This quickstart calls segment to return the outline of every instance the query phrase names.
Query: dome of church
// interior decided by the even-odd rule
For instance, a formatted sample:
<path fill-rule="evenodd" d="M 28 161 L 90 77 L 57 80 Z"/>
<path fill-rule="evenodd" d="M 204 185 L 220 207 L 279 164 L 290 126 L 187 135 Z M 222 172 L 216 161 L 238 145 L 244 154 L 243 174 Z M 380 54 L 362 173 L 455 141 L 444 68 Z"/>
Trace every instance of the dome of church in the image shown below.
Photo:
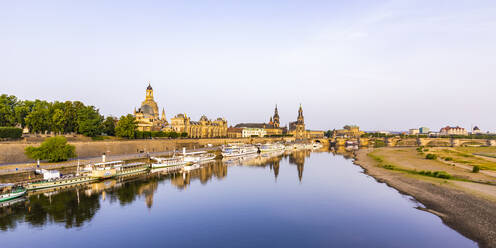
<path fill-rule="evenodd" d="M 144 103 L 141 107 L 141 111 L 143 114 L 151 116 L 155 116 L 154 107 L 153 108 L 152 103 Z"/>

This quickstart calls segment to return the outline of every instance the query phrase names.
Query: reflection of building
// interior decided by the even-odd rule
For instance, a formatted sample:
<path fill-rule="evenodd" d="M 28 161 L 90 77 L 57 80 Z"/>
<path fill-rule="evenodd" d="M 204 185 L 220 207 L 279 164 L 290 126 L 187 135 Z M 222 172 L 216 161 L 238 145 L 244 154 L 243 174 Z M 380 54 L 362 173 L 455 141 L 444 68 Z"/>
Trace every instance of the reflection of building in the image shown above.
<path fill-rule="evenodd" d="M 306 157 L 309 157 L 310 155 L 310 150 L 299 150 L 301 151 L 296 151 L 291 154 L 289 158 L 289 162 L 290 164 L 294 164 L 297 166 L 299 182 L 300 181 L 302 180 L 304 165 Z"/>
<path fill-rule="evenodd" d="M 158 110 L 158 106 L 154 99 L 153 93 L 153 89 L 150 84 L 149 84 L 146 90 L 146 95 L 145 99 L 142 103 L 140 108 L 138 110 L 134 109 L 134 115 L 138 124 L 138 131 L 160 131 L 165 128 L 168 124 L 165 115 L 165 109 L 162 110 L 162 117 L 160 118 Z"/>
<path fill-rule="evenodd" d="M 184 189 L 194 180 L 200 180 L 201 184 L 205 184 L 213 178 L 221 179 L 227 176 L 227 165 L 220 160 L 216 160 L 204 165 L 200 168 L 183 174 L 179 173 L 175 174 L 171 179 L 171 184 L 175 186 L 180 189 Z"/>
<path fill-rule="evenodd" d="M 298 111 L 298 114 L 297 121 L 289 123 L 289 129 L 288 133 L 297 139 L 316 138 L 323 138 L 324 136 L 324 132 L 322 131 L 318 131 L 306 130 L 305 127 L 303 112 L 301 104 Z"/>
<path fill-rule="evenodd" d="M 467 131 L 465 129 L 458 126 L 454 127 L 447 126 L 443 128 L 441 128 L 440 133 L 440 135 L 467 135 Z"/>
<path fill-rule="evenodd" d="M 153 181 L 149 183 L 141 186 L 139 187 L 138 192 L 139 195 L 145 195 L 146 204 L 148 208 L 151 208 L 153 204 L 153 202 L 154 192 L 157 190 L 158 186 L 158 182 L 154 181 Z"/>

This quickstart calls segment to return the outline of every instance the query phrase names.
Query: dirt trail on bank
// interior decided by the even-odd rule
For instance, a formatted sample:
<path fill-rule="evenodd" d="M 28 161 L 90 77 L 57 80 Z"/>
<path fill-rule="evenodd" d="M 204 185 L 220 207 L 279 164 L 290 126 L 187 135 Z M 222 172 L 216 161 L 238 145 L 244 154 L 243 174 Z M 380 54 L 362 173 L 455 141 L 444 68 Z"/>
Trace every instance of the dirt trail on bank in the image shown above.
<path fill-rule="evenodd" d="M 477 242 L 480 247 L 496 247 L 496 201 L 491 195 L 496 190 L 496 186 L 486 186 L 488 185 L 473 187 L 465 187 L 476 183 L 463 183 L 448 181 L 441 179 L 419 176 L 414 176 L 400 172 L 388 170 L 377 166 L 378 162 L 366 155 L 373 150 L 361 150 L 357 152 L 355 163 L 364 168 L 365 173 L 373 177 L 378 181 L 387 183 L 390 186 L 395 188 L 402 193 L 410 195 L 423 204 L 428 210 L 440 216 L 445 224 L 467 237 Z M 473 190 L 482 187 L 483 190 L 474 192 Z M 484 194 L 485 191 L 491 194 Z"/>

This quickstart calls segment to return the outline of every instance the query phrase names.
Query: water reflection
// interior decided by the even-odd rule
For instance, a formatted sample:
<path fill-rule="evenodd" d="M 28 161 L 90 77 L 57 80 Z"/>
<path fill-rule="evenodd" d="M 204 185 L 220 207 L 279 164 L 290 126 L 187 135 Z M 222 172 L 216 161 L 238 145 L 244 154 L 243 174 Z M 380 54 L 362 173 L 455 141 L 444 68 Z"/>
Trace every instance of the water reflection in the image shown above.
<path fill-rule="evenodd" d="M 61 189 L 30 192 L 26 197 L 0 206 L 0 238 L 3 247 L 44 247 L 89 247 L 104 244 L 111 247 L 150 246 L 191 247 L 199 246 L 226 247 L 304 247 L 466 247 L 474 244 L 442 224 L 439 218 L 431 214 L 417 210 L 415 205 L 394 190 L 362 174 L 360 169 L 344 159 L 340 154 L 350 158 L 354 155 L 347 151 L 335 150 L 332 155 L 301 150 L 224 160 L 217 160 L 204 164 L 200 168 L 182 173 L 167 174 L 161 171 Z"/>
<path fill-rule="evenodd" d="M 219 160 L 211 161 L 204 164 L 198 169 L 182 173 L 165 174 L 160 172 L 125 178 L 107 180 L 86 185 L 73 187 L 69 186 L 63 189 L 52 189 L 41 191 L 31 192 L 24 198 L 3 204 L 0 208 L 0 230 L 15 229 L 18 222 L 25 222 L 38 227 L 53 223 L 63 223 L 66 228 L 79 227 L 91 221 L 100 208 L 101 201 L 109 200 L 110 203 L 117 203 L 123 206 L 129 205 L 144 196 L 147 208 L 153 208 L 154 196 L 161 182 L 169 181 L 171 185 L 180 190 L 185 190 L 192 182 L 199 181 L 203 186 L 214 179 L 220 180 L 227 177 L 229 167 L 234 166 L 269 167 L 273 170 L 276 180 L 279 173 L 280 161 L 285 157 L 289 157 L 289 163 L 297 166 L 298 177 L 301 182 L 305 158 L 310 155 L 310 151 L 304 150 L 289 153 L 282 152 L 243 157 L 225 161 Z"/>

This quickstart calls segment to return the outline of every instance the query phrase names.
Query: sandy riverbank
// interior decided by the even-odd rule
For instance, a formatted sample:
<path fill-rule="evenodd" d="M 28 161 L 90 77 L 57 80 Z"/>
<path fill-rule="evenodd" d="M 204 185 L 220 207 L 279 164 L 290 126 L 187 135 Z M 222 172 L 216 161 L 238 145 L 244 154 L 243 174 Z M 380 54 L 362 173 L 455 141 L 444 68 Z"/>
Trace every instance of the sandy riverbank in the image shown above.
<path fill-rule="evenodd" d="M 361 150 L 357 152 L 355 163 L 364 168 L 366 174 L 370 175 L 380 182 L 384 182 L 402 193 L 410 195 L 425 206 L 427 210 L 439 216 L 445 224 L 467 237 L 477 242 L 480 247 L 496 247 L 496 186 L 488 184 L 495 179 L 482 174 L 470 174 L 462 169 L 447 165 L 443 166 L 439 161 L 430 161 L 415 156 L 415 149 L 398 149 L 382 148 L 378 150 Z M 367 155 L 369 152 L 379 153 L 382 158 L 388 162 L 394 162 L 394 165 L 403 168 L 413 168 L 419 170 L 444 170 L 460 176 L 470 178 L 464 181 L 441 179 L 386 169 L 382 167 L 384 162 L 380 162 Z M 477 183 L 472 181 L 485 181 L 486 183 Z M 398 160 L 398 156 L 405 158 Z"/>

